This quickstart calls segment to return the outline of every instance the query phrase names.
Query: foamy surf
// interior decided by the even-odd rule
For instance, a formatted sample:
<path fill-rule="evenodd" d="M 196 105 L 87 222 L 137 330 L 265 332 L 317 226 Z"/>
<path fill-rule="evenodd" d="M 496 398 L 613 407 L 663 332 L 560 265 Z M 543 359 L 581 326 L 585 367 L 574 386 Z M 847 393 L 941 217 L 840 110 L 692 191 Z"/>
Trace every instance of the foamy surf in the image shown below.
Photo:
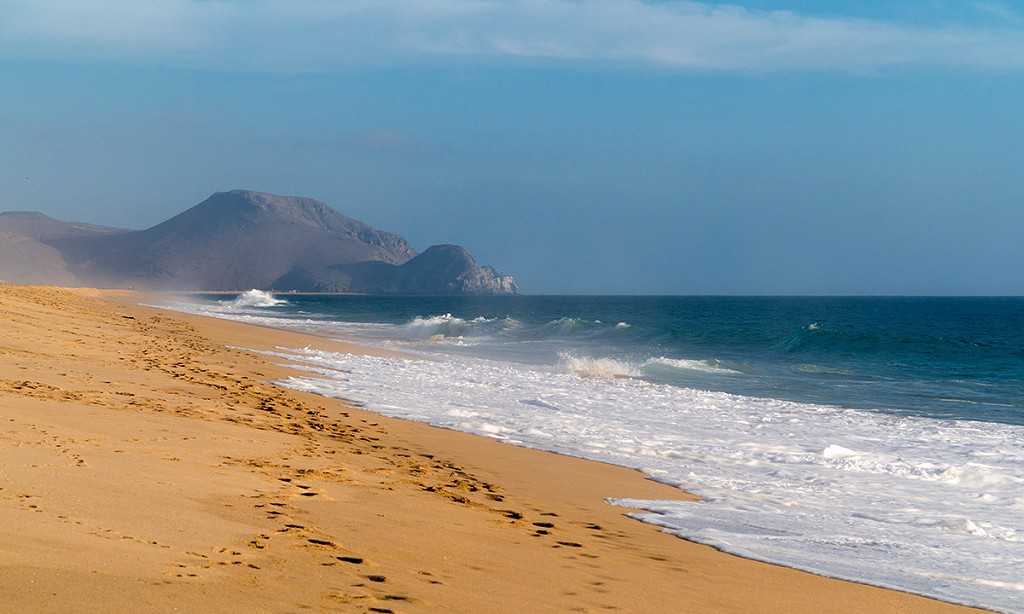
<path fill-rule="evenodd" d="M 227 307 L 235 308 L 258 307 L 271 307 L 289 304 L 286 300 L 276 298 L 272 293 L 256 289 L 252 289 L 241 294 L 236 298 L 230 301 L 221 302 Z"/>
<path fill-rule="evenodd" d="M 648 511 L 635 517 L 664 527 L 669 532 L 740 555 L 827 575 L 909 591 L 966 604 L 1017 613 L 1024 594 L 1014 587 L 1024 562 L 1024 545 L 1018 525 L 1024 511 L 1021 483 L 1014 475 L 1024 475 L 1024 452 L 1014 442 L 1024 438 L 1022 427 L 894 417 L 842 409 L 692 390 L 622 378 L 631 371 L 621 363 L 567 359 L 565 372 L 525 369 L 488 361 L 411 361 L 292 350 L 279 353 L 290 360 L 342 370 L 345 377 L 291 377 L 280 385 L 333 397 L 353 398 L 382 413 L 461 430 L 514 443 L 637 468 L 666 483 L 681 486 L 704 497 L 700 503 L 626 500 L 617 503 Z M 937 584 L 932 580 L 939 574 L 963 579 Z"/>
<path fill-rule="evenodd" d="M 640 374 L 638 369 L 626 362 L 608 358 L 599 358 L 579 357 L 564 352 L 559 355 L 560 360 L 559 367 L 566 373 L 581 377 L 600 378 L 636 377 Z"/>

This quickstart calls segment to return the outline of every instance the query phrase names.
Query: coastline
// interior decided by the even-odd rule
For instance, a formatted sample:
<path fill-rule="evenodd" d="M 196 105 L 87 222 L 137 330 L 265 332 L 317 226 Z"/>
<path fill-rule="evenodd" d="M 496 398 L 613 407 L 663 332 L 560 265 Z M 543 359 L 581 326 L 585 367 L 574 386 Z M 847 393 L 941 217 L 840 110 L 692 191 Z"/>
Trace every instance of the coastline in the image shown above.
<path fill-rule="evenodd" d="M 662 499 L 686 497 L 684 492 L 646 479 L 636 471 L 498 443 L 485 438 L 380 416 L 333 400 L 268 384 L 293 372 L 265 357 L 231 348 L 307 347 L 365 352 L 369 349 L 301 334 L 137 306 L 141 295 L 124 292 L 0 286 L 0 309 L 9 331 L 0 347 L 0 437 L 4 437 L 0 489 L 0 611 L 115 610 L 142 604 L 148 612 L 180 609 L 280 611 L 306 607 L 323 611 L 587 611 L 936 612 L 977 611 L 899 592 L 830 579 L 733 556 L 668 535 L 623 515 L 629 510 L 604 503 L 607 497 Z"/>

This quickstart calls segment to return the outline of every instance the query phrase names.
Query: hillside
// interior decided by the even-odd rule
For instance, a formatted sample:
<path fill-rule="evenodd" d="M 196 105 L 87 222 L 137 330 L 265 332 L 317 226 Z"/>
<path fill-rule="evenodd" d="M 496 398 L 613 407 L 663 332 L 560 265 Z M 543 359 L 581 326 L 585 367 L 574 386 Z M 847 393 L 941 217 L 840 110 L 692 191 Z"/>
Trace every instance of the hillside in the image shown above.
<path fill-rule="evenodd" d="M 399 235 L 374 229 L 313 199 L 272 195 L 243 190 L 216 193 L 201 203 L 168 220 L 145 230 L 133 231 L 57 221 L 37 213 L 0 213 L 0 280 L 36 279 L 38 283 L 177 290 L 237 290 L 253 288 L 284 291 L 356 292 L 378 294 L 517 294 L 514 280 L 489 267 L 479 266 L 465 250 L 456 246 L 434 246 L 420 255 Z M 40 270 L 32 270 L 36 260 Z"/>

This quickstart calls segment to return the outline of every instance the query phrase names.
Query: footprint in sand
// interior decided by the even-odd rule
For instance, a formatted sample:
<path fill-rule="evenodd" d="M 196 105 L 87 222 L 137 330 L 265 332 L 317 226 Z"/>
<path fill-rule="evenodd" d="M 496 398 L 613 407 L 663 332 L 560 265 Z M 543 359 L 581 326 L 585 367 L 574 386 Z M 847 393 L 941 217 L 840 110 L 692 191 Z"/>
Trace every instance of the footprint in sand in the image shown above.
<path fill-rule="evenodd" d="M 340 561 L 348 563 L 357 565 L 361 565 L 364 561 L 364 559 L 359 557 L 343 556 L 337 556 L 336 559 Z"/>

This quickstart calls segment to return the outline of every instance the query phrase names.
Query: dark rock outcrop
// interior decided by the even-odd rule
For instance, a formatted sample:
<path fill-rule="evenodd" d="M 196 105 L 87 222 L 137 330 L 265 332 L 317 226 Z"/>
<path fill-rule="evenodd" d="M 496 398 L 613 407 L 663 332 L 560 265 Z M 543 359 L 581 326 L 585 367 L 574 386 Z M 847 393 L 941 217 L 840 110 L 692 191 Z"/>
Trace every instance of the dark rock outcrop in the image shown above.
<path fill-rule="evenodd" d="M 406 289 L 404 291 L 416 294 L 438 294 L 442 295 L 461 294 L 483 295 L 488 294 L 516 294 L 518 290 L 512 276 L 502 275 L 491 267 L 478 265 L 466 249 L 456 245 L 434 245 L 394 270 L 390 287 Z M 386 292 L 383 287 L 377 291 Z"/>
<path fill-rule="evenodd" d="M 397 234 L 380 231 L 340 213 L 321 202 L 306 198 L 288 197 L 238 190 L 216 194 L 172 219 L 140 232 L 61 222 L 40 214 L 24 213 L 0 214 L 0 232 L 9 233 L 0 239 L 0 279 L 30 278 L 41 283 L 184 290 L 236 290 L 253 288 L 286 291 L 354 292 L 376 294 L 516 294 L 515 280 L 489 267 L 477 265 L 465 249 L 450 245 L 433 246 L 419 255 Z M 26 270 L 24 264 L 35 258 L 47 262 L 41 271 Z"/>
<path fill-rule="evenodd" d="M 367 294 L 467 295 L 519 294 L 516 284 L 511 276 L 502 274 L 491 267 L 478 265 L 464 248 L 454 245 L 436 245 L 401 265 L 369 261 L 318 267 L 293 271 L 275 282 L 272 287 L 283 290 L 298 287 L 325 292 L 351 292 Z"/>

